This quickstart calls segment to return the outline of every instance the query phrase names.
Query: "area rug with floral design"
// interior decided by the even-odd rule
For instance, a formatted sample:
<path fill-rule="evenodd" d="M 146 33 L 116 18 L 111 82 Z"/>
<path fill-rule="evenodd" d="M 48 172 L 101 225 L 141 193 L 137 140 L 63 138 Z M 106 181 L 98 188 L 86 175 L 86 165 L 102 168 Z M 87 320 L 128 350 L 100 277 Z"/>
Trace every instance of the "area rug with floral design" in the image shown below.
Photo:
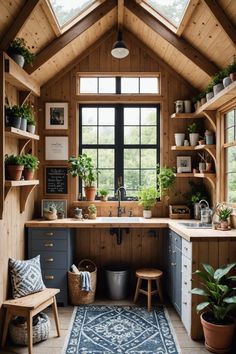
<path fill-rule="evenodd" d="M 177 346 L 163 307 L 157 308 L 150 312 L 145 309 L 147 308 L 128 306 L 98 306 L 88 305 L 75 307 L 71 327 L 62 354 L 157 354 L 178 354 Z"/>

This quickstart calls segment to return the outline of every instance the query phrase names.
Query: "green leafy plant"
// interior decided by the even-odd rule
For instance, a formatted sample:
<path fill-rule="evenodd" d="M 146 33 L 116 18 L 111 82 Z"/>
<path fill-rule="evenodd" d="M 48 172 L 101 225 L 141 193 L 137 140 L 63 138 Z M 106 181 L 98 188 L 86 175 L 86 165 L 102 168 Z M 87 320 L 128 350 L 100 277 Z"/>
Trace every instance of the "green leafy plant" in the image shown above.
<path fill-rule="evenodd" d="M 102 196 L 107 196 L 109 193 L 108 189 L 104 188 L 102 188 L 99 190 L 99 194 Z"/>
<path fill-rule="evenodd" d="M 212 80 L 212 82 L 213 86 L 219 84 L 220 82 L 221 84 L 223 80 L 227 75 L 224 69 L 215 74 Z"/>
<path fill-rule="evenodd" d="M 25 60 L 25 63 L 28 64 L 32 65 L 33 61 L 35 57 L 35 54 L 30 51 L 30 48 L 27 44 L 24 38 L 15 38 L 10 44 L 8 51 L 10 55 L 13 53 L 18 54 L 23 56 Z"/>
<path fill-rule="evenodd" d="M 33 125 L 37 124 L 35 123 L 33 107 L 29 104 L 24 104 L 21 106 L 21 110 L 23 114 L 24 118 L 28 119 L 27 120 L 27 122 L 29 125 Z"/>
<path fill-rule="evenodd" d="M 23 159 L 22 155 L 10 155 L 6 154 L 5 157 L 5 165 L 17 165 L 22 166 L 23 164 Z"/>
<path fill-rule="evenodd" d="M 97 178 L 97 173 L 100 173 L 95 168 L 90 157 L 85 154 L 82 154 L 77 157 L 70 157 L 69 159 L 70 167 L 68 168 L 68 172 L 74 177 L 78 176 L 84 181 L 85 187 L 89 187 L 93 186 Z"/>
<path fill-rule="evenodd" d="M 205 91 L 206 94 L 212 92 L 213 92 L 213 86 L 214 86 L 212 82 L 210 82 L 206 88 Z"/>
<path fill-rule="evenodd" d="M 150 210 L 152 206 L 154 206 L 158 197 L 158 193 L 157 189 L 153 186 L 148 186 L 150 187 L 141 187 L 137 194 L 139 202 L 138 204 L 142 206 L 143 206 L 144 210 Z"/>
<path fill-rule="evenodd" d="M 96 214 L 97 210 L 96 206 L 94 204 L 90 204 L 88 207 L 89 212 L 92 214 Z"/>
<path fill-rule="evenodd" d="M 231 214 L 233 210 L 233 209 L 228 207 L 224 205 L 221 205 L 217 208 L 216 213 L 219 217 L 219 220 L 222 221 L 226 221 L 229 217 Z"/>
<path fill-rule="evenodd" d="M 236 71 L 236 58 L 235 58 L 232 63 L 227 66 L 226 69 L 227 75 L 232 74 L 230 73 L 235 73 Z"/>
<path fill-rule="evenodd" d="M 23 116 L 23 112 L 21 107 L 17 105 L 13 105 L 15 106 L 9 107 L 7 109 L 7 114 L 10 116 L 22 117 Z"/>
<path fill-rule="evenodd" d="M 164 196 L 173 185 L 176 179 L 175 168 L 165 166 L 161 167 L 160 164 L 157 164 L 156 168 L 157 176 L 157 189 L 158 197 L 160 197 Z"/>
<path fill-rule="evenodd" d="M 24 167 L 30 170 L 34 170 L 38 169 L 39 161 L 37 157 L 33 155 L 29 154 L 24 154 L 26 155 L 22 155 L 22 159 L 23 161 Z"/>
<path fill-rule="evenodd" d="M 205 302 L 198 304 L 196 309 L 198 313 L 206 309 L 209 313 L 207 320 L 215 324 L 223 324 L 227 321 L 227 317 L 230 312 L 236 307 L 236 299 L 235 292 L 236 288 L 232 286 L 232 282 L 236 280 L 236 276 L 230 276 L 229 272 L 235 267 L 236 263 L 232 263 L 223 266 L 215 270 L 211 265 L 207 264 L 202 264 L 204 271 L 196 270 L 193 274 L 197 275 L 201 280 L 202 288 L 194 288 L 191 292 L 196 295 L 202 296 L 207 298 Z"/>
<path fill-rule="evenodd" d="M 192 133 L 196 133 L 197 132 L 197 128 L 198 128 L 196 123 L 195 122 L 191 124 L 190 124 L 187 129 L 189 130 L 187 131 L 191 134 Z"/>

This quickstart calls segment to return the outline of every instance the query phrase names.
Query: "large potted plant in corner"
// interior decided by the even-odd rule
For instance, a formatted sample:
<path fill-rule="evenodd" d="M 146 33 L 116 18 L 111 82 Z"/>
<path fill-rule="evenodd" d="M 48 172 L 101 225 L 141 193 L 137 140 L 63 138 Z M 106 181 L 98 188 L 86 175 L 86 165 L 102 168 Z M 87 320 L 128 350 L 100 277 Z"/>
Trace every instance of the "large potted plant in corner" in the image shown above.
<path fill-rule="evenodd" d="M 139 206 L 140 204 L 143 208 L 143 217 L 146 218 L 151 218 L 152 216 L 151 206 L 152 208 L 156 203 L 158 195 L 157 189 L 153 186 L 148 186 L 146 187 L 141 187 L 137 194 L 139 202 Z"/>
<path fill-rule="evenodd" d="M 24 65 L 24 64 L 28 64 L 32 65 L 32 63 L 35 57 L 35 54 L 31 52 L 30 53 L 30 49 L 29 45 L 28 47 L 24 38 L 15 38 L 10 44 L 10 45 L 7 52 L 8 52 L 9 56 L 21 67 L 25 66 Z"/>
<path fill-rule="evenodd" d="M 97 173 L 100 173 L 95 168 L 92 162 L 92 159 L 86 154 L 82 154 L 77 157 L 70 157 L 69 160 L 70 168 L 69 166 L 68 172 L 74 177 L 79 176 L 84 183 L 84 188 L 85 192 L 86 200 L 91 201 L 95 200 L 96 190 L 95 182 L 97 178 Z"/>
<path fill-rule="evenodd" d="M 229 273 L 231 269 L 235 267 L 236 263 L 232 263 L 221 267 L 215 270 L 210 264 L 202 264 L 204 271 L 197 270 L 194 272 L 200 279 L 203 286 L 202 288 L 195 288 L 191 290 L 192 294 L 206 297 L 206 301 L 198 304 L 196 309 L 198 313 L 204 311 L 201 315 L 201 321 L 205 338 L 205 345 L 208 350 L 214 353 L 226 353 L 230 351 L 234 334 L 235 324 L 234 318 L 230 317 L 230 313 L 236 306 L 236 288 L 231 284 L 236 280 L 236 276 L 230 276 Z"/>
<path fill-rule="evenodd" d="M 24 168 L 23 159 L 21 155 L 7 155 L 6 153 L 5 158 L 6 175 L 6 179 L 11 180 L 20 180 L 22 175 L 23 170 Z"/>
<path fill-rule="evenodd" d="M 25 180 L 32 180 L 34 177 L 34 173 L 37 168 L 38 170 L 39 161 L 37 157 L 33 155 L 29 154 L 24 154 L 26 155 L 22 155 L 22 160 L 24 165 L 24 169 L 23 174 Z"/>

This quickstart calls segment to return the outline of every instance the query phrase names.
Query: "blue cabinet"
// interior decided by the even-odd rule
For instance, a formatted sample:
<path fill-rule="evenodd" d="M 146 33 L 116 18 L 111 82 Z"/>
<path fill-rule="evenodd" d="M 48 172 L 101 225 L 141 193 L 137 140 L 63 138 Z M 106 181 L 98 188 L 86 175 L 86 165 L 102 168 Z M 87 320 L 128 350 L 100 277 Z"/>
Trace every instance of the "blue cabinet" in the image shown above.
<path fill-rule="evenodd" d="M 74 239 L 73 230 L 69 229 L 37 228 L 28 228 L 28 258 L 32 258 L 38 255 L 40 255 L 42 273 L 44 283 L 46 287 L 59 288 L 60 292 L 57 296 L 57 301 L 65 306 L 68 304 L 68 296 L 67 273 L 73 263 Z"/>

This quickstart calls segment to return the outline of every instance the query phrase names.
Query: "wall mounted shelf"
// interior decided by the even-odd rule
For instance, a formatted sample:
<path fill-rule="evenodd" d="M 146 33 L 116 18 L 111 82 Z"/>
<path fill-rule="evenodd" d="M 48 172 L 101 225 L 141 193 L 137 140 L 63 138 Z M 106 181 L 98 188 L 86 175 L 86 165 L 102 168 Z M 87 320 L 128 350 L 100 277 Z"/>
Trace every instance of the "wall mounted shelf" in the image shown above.
<path fill-rule="evenodd" d="M 5 183 L 5 199 L 6 199 L 12 189 L 12 188 L 19 187 L 21 188 L 20 193 L 20 211 L 21 213 L 24 212 L 26 203 L 31 193 L 34 189 L 39 183 L 39 180 L 24 180 L 16 181 L 6 180 Z"/>
<path fill-rule="evenodd" d="M 208 180 L 211 184 L 213 188 L 215 187 L 216 175 L 215 173 L 176 173 L 176 177 L 179 178 L 204 178 Z"/>
<path fill-rule="evenodd" d="M 213 159 L 216 165 L 216 145 L 210 145 L 202 144 L 204 145 L 188 146 L 171 146 L 171 150 L 174 151 L 193 151 L 206 150 L 210 155 Z"/>
<path fill-rule="evenodd" d="M 6 127 L 5 130 L 5 136 L 12 138 L 20 139 L 19 140 L 19 146 L 20 154 L 21 154 L 29 143 L 33 140 L 37 141 L 38 139 L 39 141 L 39 135 L 28 133 L 30 132 L 23 131 L 19 129 L 17 129 L 13 127 Z"/>

